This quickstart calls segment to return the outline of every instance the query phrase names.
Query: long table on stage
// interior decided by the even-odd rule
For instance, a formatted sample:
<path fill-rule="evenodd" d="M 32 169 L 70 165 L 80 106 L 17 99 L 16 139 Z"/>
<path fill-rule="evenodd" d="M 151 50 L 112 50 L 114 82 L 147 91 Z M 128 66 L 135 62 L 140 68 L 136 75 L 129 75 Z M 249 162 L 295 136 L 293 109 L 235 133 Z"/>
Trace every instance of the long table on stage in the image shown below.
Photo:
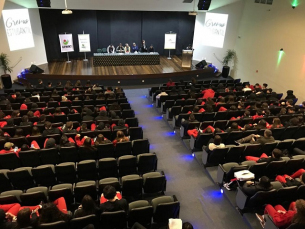
<path fill-rule="evenodd" d="M 160 63 L 160 57 L 159 53 L 155 52 L 153 53 L 127 53 L 129 54 L 121 53 L 113 53 L 109 54 L 107 53 L 94 53 L 93 60 L 93 66 L 113 66 L 134 65 L 159 65 Z"/>

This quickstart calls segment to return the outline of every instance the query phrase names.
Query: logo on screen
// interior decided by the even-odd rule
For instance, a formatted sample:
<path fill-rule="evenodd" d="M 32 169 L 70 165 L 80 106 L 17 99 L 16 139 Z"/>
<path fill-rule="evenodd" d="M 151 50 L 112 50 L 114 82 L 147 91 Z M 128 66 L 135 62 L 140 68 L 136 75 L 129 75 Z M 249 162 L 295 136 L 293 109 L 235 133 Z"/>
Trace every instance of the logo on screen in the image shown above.
<path fill-rule="evenodd" d="M 63 40 L 63 44 L 66 45 L 68 45 L 69 41 L 70 40 Z"/>

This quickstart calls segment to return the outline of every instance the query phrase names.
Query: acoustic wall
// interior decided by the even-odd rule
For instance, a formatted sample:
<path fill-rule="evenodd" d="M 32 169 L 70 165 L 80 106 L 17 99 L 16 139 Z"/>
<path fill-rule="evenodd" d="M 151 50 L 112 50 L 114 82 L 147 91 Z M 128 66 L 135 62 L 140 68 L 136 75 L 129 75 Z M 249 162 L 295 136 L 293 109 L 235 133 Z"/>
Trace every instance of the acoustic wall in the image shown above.
<path fill-rule="evenodd" d="M 87 55 L 92 56 L 97 49 L 106 47 L 112 43 L 115 47 L 120 43 L 132 45 L 133 41 L 140 47 L 142 39 L 146 40 L 147 47 L 152 44 L 161 55 L 167 55 L 168 51 L 164 49 L 164 34 L 169 31 L 177 32 L 177 43 L 176 50 L 170 53 L 180 55 L 183 48 L 192 43 L 194 31 L 195 20 L 195 16 L 190 16 L 185 12 L 151 12 L 129 11 L 113 11 L 73 10 L 73 15 L 62 15 L 61 10 L 39 9 L 45 42 L 47 58 L 49 62 L 60 59 L 66 58 L 66 54 L 60 52 L 59 39 L 57 34 L 66 33 L 72 33 L 75 52 L 69 53 L 71 58 L 82 58 L 84 54 L 79 52 L 78 45 L 77 34 L 83 33 L 90 34 L 92 52 Z"/>

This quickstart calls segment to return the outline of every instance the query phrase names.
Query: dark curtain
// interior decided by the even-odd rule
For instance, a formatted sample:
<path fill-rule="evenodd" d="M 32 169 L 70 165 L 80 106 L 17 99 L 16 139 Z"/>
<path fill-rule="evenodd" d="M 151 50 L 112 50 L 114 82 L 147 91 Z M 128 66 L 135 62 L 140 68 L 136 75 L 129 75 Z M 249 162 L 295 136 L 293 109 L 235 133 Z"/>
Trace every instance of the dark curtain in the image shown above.
<path fill-rule="evenodd" d="M 120 43 L 129 43 L 130 47 L 134 41 L 140 48 L 142 39 L 146 40 L 146 46 L 153 44 L 156 51 L 163 55 L 168 55 L 168 50 L 164 50 L 164 33 L 171 31 L 177 33 L 177 41 L 176 50 L 171 51 L 172 54 L 180 55 L 183 48 L 192 43 L 194 31 L 195 20 L 195 16 L 190 16 L 185 12 L 151 12 L 129 11 L 115 11 L 73 10 L 73 15 L 62 15 L 60 10 L 40 9 L 40 15 L 45 44 L 46 52 L 48 61 L 51 61 L 66 58 L 66 53 L 61 53 L 60 50 L 58 34 L 65 33 L 73 33 L 74 52 L 69 53 L 71 58 L 83 58 L 84 54 L 79 52 L 78 43 L 78 34 L 85 32 L 85 34 L 90 34 L 91 48 L 91 53 L 86 53 L 90 57 L 99 48 L 105 48 L 111 43 L 116 47 Z"/>

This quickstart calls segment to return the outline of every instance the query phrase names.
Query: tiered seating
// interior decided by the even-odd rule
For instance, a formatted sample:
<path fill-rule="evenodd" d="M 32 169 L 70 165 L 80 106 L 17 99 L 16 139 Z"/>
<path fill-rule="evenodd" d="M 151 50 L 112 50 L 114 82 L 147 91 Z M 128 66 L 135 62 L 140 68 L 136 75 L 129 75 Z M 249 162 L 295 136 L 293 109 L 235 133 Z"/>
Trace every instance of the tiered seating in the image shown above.
<path fill-rule="evenodd" d="M 31 102 L 26 103 L 28 110 L 20 110 L 20 116 L 27 114 L 30 110 L 34 112 L 38 110 L 42 114 L 46 114 L 46 120 L 52 122 L 53 128 L 61 127 L 68 121 L 72 121 L 75 129 L 82 123 L 86 123 L 89 130 L 84 132 L 80 132 L 81 137 L 88 136 L 94 138 L 101 133 L 112 142 L 116 137 L 117 130 L 90 130 L 92 124 L 98 125 L 101 121 L 110 125 L 117 124 L 122 118 L 129 127 L 122 130 L 129 137 L 130 141 L 104 144 L 96 146 L 97 152 L 89 153 L 84 151 L 82 147 L 59 147 L 47 149 L 43 148 L 45 139 L 53 137 L 58 145 L 62 134 L 45 136 L 30 136 L 26 138 L 10 138 L 9 140 L 19 147 L 25 144 L 30 145 L 33 140 L 37 141 L 41 149 L 35 150 L 19 151 L 19 157 L 14 153 L 0 154 L 0 204 L 19 202 L 22 206 L 36 205 L 43 201 L 52 201 L 60 197 L 64 197 L 67 203 L 68 209 L 72 211 L 80 204 L 84 195 L 89 194 L 97 203 L 105 185 L 113 185 L 130 204 L 128 214 L 124 212 L 104 213 L 98 218 L 93 215 L 72 220 L 68 223 L 58 222 L 44 226 L 52 228 L 82 228 L 90 223 L 94 224 L 98 228 L 122 228 L 131 227 L 136 221 L 149 228 L 152 223 L 159 225 L 166 225 L 169 218 L 175 218 L 179 217 L 180 204 L 175 196 L 163 196 L 166 189 L 166 178 L 163 171 L 157 173 L 157 155 L 149 151 L 150 145 L 148 139 L 143 139 L 143 132 L 134 113 L 123 92 L 115 92 L 115 98 L 111 98 L 106 95 L 104 99 L 97 99 L 97 94 L 105 90 L 98 90 L 91 94 L 84 91 L 89 87 L 84 87 L 68 92 L 57 88 L 58 95 L 52 97 L 50 89 L 35 89 L 17 90 L 25 97 L 11 104 L 13 109 L 19 110 L 25 98 L 29 98 Z M 91 109 L 97 117 L 100 108 L 105 107 L 107 111 L 114 111 L 120 119 L 82 121 L 81 111 L 85 107 Z M 23 130 L 26 135 L 31 134 L 33 126 L 19 126 L 21 118 L 16 117 L 13 123 Z M 3 127 L 3 131 L 14 137 L 16 127 Z M 14 110 L 6 110 L 6 105 L 0 105 L 0 109 L 7 115 L 11 115 Z M 56 107 L 60 107 L 64 115 L 53 115 Z M 119 104 L 120 109 L 114 110 L 110 108 L 115 101 Z M 32 91 L 39 91 L 40 99 L 31 96 Z M 4 96 L 16 92 L 12 90 L 5 90 Z M 66 96 L 70 101 L 61 101 L 62 94 Z M 67 137 L 75 137 L 76 133 L 66 133 Z M 4 148 L 5 140 L 0 142 L 0 150 Z M 41 132 L 45 129 L 44 125 L 37 125 Z M 33 123 L 38 121 L 37 117 L 29 118 Z M 31 107 L 34 102 L 38 105 L 38 109 Z M 70 109 L 75 109 L 78 113 L 70 113 Z M 152 200 L 149 203 L 146 199 Z"/>

